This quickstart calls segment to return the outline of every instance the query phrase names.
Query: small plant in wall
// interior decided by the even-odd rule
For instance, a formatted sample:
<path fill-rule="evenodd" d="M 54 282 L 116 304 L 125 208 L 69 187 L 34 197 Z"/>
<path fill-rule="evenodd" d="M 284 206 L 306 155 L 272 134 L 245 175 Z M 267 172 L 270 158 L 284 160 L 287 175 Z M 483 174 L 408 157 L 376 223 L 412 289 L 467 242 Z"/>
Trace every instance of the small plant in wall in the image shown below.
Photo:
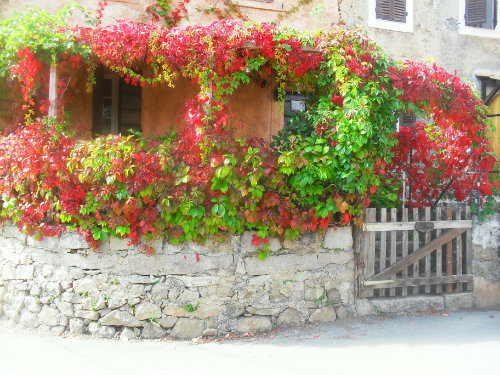
<path fill-rule="evenodd" d="M 263 261 L 265 261 L 268 256 L 272 255 L 272 253 L 270 247 L 270 243 L 268 239 L 266 238 L 262 238 L 256 235 L 253 235 L 253 239 L 251 243 L 256 246 L 259 247 L 260 245 L 257 256 Z"/>
<path fill-rule="evenodd" d="M 154 322 L 158 322 L 159 317 L 155 314 L 151 312 L 149 312 L 148 315 L 148 321 L 152 323 Z"/>
<path fill-rule="evenodd" d="M 200 302 L 198 301 L 196 305 L 193 306 L 191 303 L 188 303 L 182 307 L 189 313 L 194 312 L 198 310 L 200 306 Z"/>

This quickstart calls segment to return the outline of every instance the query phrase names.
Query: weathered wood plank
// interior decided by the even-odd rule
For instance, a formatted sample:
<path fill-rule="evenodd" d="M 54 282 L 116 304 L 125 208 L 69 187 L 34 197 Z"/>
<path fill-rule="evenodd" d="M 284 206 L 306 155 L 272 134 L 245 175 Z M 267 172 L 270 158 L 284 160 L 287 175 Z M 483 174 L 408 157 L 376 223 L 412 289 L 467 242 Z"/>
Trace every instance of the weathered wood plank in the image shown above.
<path fill-rule="evenodd" d="M 413 250 L 412 254 L 419 249 L 420 246 L 419 233 L 414 227 L 413 234 Z M 419 274 L 419 264 L 420 263 L 416 262 L 413 265 L 413 277 L 417 279 L 420 275 Z M 413 208 L 413 219 L 416 223 L 419 219 L 419 212 L 418 208 Z M 414 286 L 412 292 L 413 290 L 413 294 L 418 294 L 418 286 Z"/>
<path fill-rule="evenodd" d="M 382 223 L 364 223 L 363 230 L 368 232 L 375 231 L 381 231 L 404 230 L 415 230 L 416 221 L 410 221 L 412 222 Z M 444 229 L 467 228 L 472 228 L 472 220 L 455 220 L 453 221 L 441 220 L 439 221 L 432 221 L 435 229 Z"/>
<path fill-rule="evenodd" d="M 363 235 L 363 243 L 364 241 L 363 251 L 364 257 L 363 255 L 365 265 L 363 273 L 365 279 L 372 277 L 375 272 L 375 232 L 365 232 Z M 365 209 L 365 222 L 372 222 L 376 221 L 376 209 L 372 208 Z"/>
<path fill-rule="evenodd" d="M 408 232 L 405 230 L 402 235 L 402 256 L 403 258 L 407 257 L 408 253 Z M 408 220 L 408 208 L 403 208 L 402 213 L 402 220 L 407 222 Z M 404 268 L 402 272 L 402 276 L 404 280 L 408 278 L 408 268 Z M 406 286 L 402 287 L 402 296 L 407 296 L 407 292 L 408 288 Z"/>
<path fill-rule="evenodd" d="M 431 259 L 430 252 L 429 254 L 425 256 L 424 263 L 425 273 L 425 277 L 429 278 L 431 275 Z M 431 219 L 431 212 L 430 207 L 426 207 L 424 213 L 424 221 L 429 222 Z M 424 244 L 430 243 L 431 239 L 431 233 L 426 231 L 425 236 Z M 426 284 L 425 289 L 425 293 L 430 293 L 430 286 Z"/>
<path fill-rule="evenodd" d="M 380 249 L 379 268 L 379 272 L 385 269 L 386 267 L 386 256 L 387 252 L 386 243 L 386 232 L 381 232 L 380 235 Z M 387 218 L 387 209 L 382 207 L 381 212 L 381 222 L 386 222 Z M 385 290 L 381 289 L 379 293 L 380 296 L 385 296 Z"/>
<path fill-rule="evenodd" d="M 404 268 L 416 262 L 438 248 L 444 244 L 449 242 L 458 235 L 459 235 L 467 230 L 462 228 L 460 229 L 452 229 L 443 233 L 441 236 L 435 239 L 429 243 L 424 245 L 415 251 L 407 257 L 392 265 L 382 272 L 377 274 L 370 278 L 370 280 L 381 280 L 389 277 L 399 272 Z"/>
<path fill-rule="evenodd" d="M 456 274 L 458 275 L 462 275 L 462 237 L 461 235 L 457 237 L 456 242 L 456 261 L 457 269 Z M 462 209 L 459 205 L 456 209 L 455 216 L 455 220 L 460 220 L 462 215 Z M 458 282 L 456 292 L 461 292 L 462 290 L 462 284 Z"/>
<path fill-rule="evenodd" d="M 368 281 L 363 282 L 363 288 L 368 289 L 374 289 L 383 288 L 394 287 L 432 285 L 438 285 L 451 283 L 464 282 L 472 282 L 474 276 L 470 275 L 453 275 L 451 276 L 447 276 L 424 278 L 413 278 L 390 280 Z"/>
<path fill-rule="evenodd" d="M 471 234 L 471 230 L 469 229 L 466 233 L 466 261 L 465 259 L 466 265 L 466 274 L 472 274 L 472 253 Z M 471 212 L 471 208 L 467 206 L 466 209 L 465 215 L 466 219 L 471 219 L 472 215 Z M 473 288 L 472 281 L 467 284 L 467 290 L 472 292 Z"/>
<path fill-rule="evenodd" d="M 397 231 L 391 231 L 390 234 L 390 245 L 391 243 L 390 252 L 390 262 L 391 266 L 396 263 L 397 259 L 397 249 L 396 245 L 397 241 Z M 390 212 L 390 218 L 392 223 L 398 222 L 397 221 L 397 210 L 393 207 Z M 390 296 L 395 296 L 395 288 L 390 288 Z M 396 274 L 395 274 L 391 277 L 394 279 L 396 278 Z"/>
<path fill-rule="evenodd" d="M 449 276 L 453 274 L 453 272 L 452 268 L 453 264 L 452 242 L 451 240 L 446 244 L 447 258 L 447 275 Z M 452 219 L 452 207 L 447 207 L 446 213 L 448 221 Z M 451 293 L 452 291 L 453 286 L 452 284 L 448 284 L 447 283 L 446 288 L 447 293 Z"/>
<path fill-rule="evenodd" d="M 436 276 L 441 278 L 442 274 L 442 247 L 438 247 L 436 251 Z M 441 207 L 437 207 L 436 210 L 436 220 L 440 220 L 441 218 Z M 443 285 L 440 284 L 436 285 L 436 293 L 442 293 L 442 286 Z M 436 232 L 436 237 L 440 236 L 442 231 L 443 230 L 439 229 Z"/>

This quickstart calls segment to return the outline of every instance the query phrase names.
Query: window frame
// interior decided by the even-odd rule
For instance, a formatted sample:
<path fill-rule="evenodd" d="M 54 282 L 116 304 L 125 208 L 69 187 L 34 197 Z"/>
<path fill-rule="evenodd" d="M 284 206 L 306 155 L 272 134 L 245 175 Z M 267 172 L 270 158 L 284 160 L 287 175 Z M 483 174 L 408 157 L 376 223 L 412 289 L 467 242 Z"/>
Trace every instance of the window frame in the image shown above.
<path fill-rule="evenodd" d="M 489 29 L 477 27 L 470 26 L 466 26 L 465 22 L 466 0 L 459 0 L 458 13 L 458 33 L 461 35 L 465 35 L 481 37 L 490 38 L 500 38 L 500 5 L 498 0 L 492 0 L 496 2 L 496 17 L 497 23 L 495 29 Z"/>
<path fill-rule="evenodd" d="M 396 31 L 401 32 L 412 33 L 414 28 L 414 0 L 406 0 L 406 22 L 391 21 L 379 19 L 377 19 L 376 14 L 376 0 L 368 0 L 368 26 L 374 28 Z"/>

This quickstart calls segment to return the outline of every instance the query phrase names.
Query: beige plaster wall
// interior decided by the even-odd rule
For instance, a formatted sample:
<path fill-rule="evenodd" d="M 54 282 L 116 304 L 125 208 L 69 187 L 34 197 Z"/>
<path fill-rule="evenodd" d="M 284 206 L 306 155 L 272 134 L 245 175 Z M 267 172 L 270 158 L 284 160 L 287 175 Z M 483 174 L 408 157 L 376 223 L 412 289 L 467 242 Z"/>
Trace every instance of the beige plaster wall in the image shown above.
<path fill-rule="evenodd" d="M 343 21 L 348 28 L 359 26 L 367 31 L 369 36 L 383 48 L 389 56 L 395 59 L 408 59 L 419 60 L 429 57 L 435 59 L 438 64 L 443 66 L 449 71 L 457 70 L 457 74 L 461 77 L 474 82 L 479 89 L 479 84 L 475 76 L 479 73 L 500 73 L 500 40 L 496 38 L 491 38 L 463 35 L 458 32 L 459 24 L 459 0 L 414 0 L 414 31 L 411 33 L 392 31 L 368 27 L 368 0 L 342 0 L 340 6 Z"/>
<path fill-rule="evenodd" d="M 310 4 L 304 6 L 298 11 L 280 20 L 277 15 L 283 14 L 297 3 L 297 0 L 275 0 L 273 4 L 257 0 L 238 0 L 242 18 L 258 22 L 274 22 L 281 25 L 294 27 L 305 30 L 312 30 L 325 27 L 329 27 L 339 22 L 338 7 L 338 0 L 312 0 Z M 108 0 L 108 4 L 104 11 L 102 20 L 103 24 L 110 24 L 121 18 L 127 18 L 139 21 L 150 21 L 151 17 L 145 14 L 145 9 L 150 5 L 154 4 L 156 0 Z M 229 9 L 224 0 L 191 0 L 186 6 L 188 12 L 187 17 L 180 22 L 181 27 L 198 24 L 206 26 L 218 18 L 216 9 L 225 10 Z M 0 2 L 0 18 L 8 17 L 12 9 L 21 9 L 28 5 L 35 5 L 54 12 L 60 9 L 65 5 L 75 1 L 69 0 L 10 0 Z M 80 0 L 77 2 L 95 15 L 97 11 L 99 0 Z M 73 23 L 83 23 L 84 18 L 75 13 Z M 174 8 L 180 0 L 173 0 Z M 231 13 L 235 19 L 239 17 L 236 13 Z"/>

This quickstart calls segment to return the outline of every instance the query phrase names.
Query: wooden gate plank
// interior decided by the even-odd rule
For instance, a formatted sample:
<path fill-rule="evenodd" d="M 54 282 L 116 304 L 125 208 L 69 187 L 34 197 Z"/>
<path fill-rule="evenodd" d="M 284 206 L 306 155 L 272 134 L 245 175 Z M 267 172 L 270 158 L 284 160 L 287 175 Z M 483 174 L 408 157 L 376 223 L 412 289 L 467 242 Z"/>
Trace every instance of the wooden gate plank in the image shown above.
<path fill-rule="evenodd" d="M 375 231 L 377 232 L 397 230 L 415 230 L 416 221 L 406 222 L 388 223 L 369 223 L 365 222 L 363 226 L 363 230 L 368 232 Z M 434 229 L 444 229 L 467 228 L 472 228 L 472 220 L 456 220 L 452 221 L 442 220 L 437 221 L 433 221 Z"/>
<path fill-rule="evenodd" d="M 363 284 L 363 288 L 368 289 L 395 287 L 431 285 L 443 283 L 472 282 L 473 278 L 473 275 L 454 275 L 450 276 L 446 276 L 425 278 L 412 278 L 391 280 L 369 281 L 365 281 Z"/>
<path fill-rule="evenodd" d="M 381 232 L 380 235 L 380 255 L 379 268 L 379 272 L 385 269 L 386 267 L 386 256 L 387 252 L 386 243 L 386 232 Z M 381 222 L 386 222 L 387 218 L 387 209 L 382 207 L 381 212 Z M 380 296 L 385 296 L 385 291 L 386 290 L 382 289 L 378 292 Z"/>
<path fill-rule="evenodd" d="M 466 231 L 466 271 L 465 269 L 466 274 L 472 274 L 472 257 L 471 236 L 471 230 Z M 466 212 L 465 213 L 466 219 L 471 219 L 471 208 L 467 206 L 466 208 Z M 467 283 L 467 291 L 472 291 L 472 282 L 468 282 L 470 283 Z"/>
<path fill-rule="evenodd" d="M 436 276 L 441 278 L 442 274 L 442 248 L 440 245 L 436 251 Z M 436 210 L 436 220 L 440 220 L 441 218 L 441 207 L 437 207 Z M 442 293 L 442 288 L 441 281 L 440 283 L 436 285 L 436 293 Z M 442 231 L 439 228 L 436 232 L 436 237 L 440 236 Z"/>
<path fill-rule="evenodd" d="M 396 263 L 397 259 L 397 231 L 391 231 L 391 239 L 390 258 L 390 262 L 391 266 Z M 397 222 L 397 211 L 394 207 L 391 210 L 391 221 L 392 223 Z M 395 296 L 395 288 L 390 288 L 390 296 Z M 394 280 L 396 277 L 395 273 L 392 277 Z"/>
<path fill-rule="evenodd" d="M 363 235 L 363 257 L 365 266 L 363 270 L 364 278 L 366 279 L 371 277 L 375 272 L 375 232 L 365 232 Z M 376 208 L 369 208 L 365 210 L 365 222 L 376 222 Z M 373 291 L 370 296 L 368 293 L 367 297 L 373 296 Z"/>
<path fill-rule="evenodd" d="M 461 235 L 457 236 L 456 243 L 456 258 L 457 270 L 456 275 L 462 275 L 462 239 Z M 455 219 L 461 219 L 462 214 L 462 210 L 460 206 L 459 205 L 456 209 L 455 215 Z M 462 284 L 458 282 L 456 292 L 461 292 L 462 290 Z"/>
<path fill-rule="evenodd" d="M 392 265 L 383 271 L 373 276 L 370 280 L 382 280 L 391 276 L 399 272 L 404 268 L 409 266 L 429 254 L 440 246 L 444 244 L 449 242 L 458 235 L 466 231 L 466 229 L 462 228 L 460 229 L 452 229 L 444 233 L 439 237 L 421 247 L 415 251 L 407 257 Z"/>
<path fill-rule="evenodd" d="M 429 254 L 425 256 L 425 261 L 424 265 L 425 269 L 425 277 L 429 278 L 431 275 L 431 259 L 430 252 Z M 430 207 L 426 207 L 424 213 L 424 221 L 428 222 L 429 221 L 431 220 L 431 214 Z M 426 231 L 425 236 L 425 240 L 424 244 L 430 243 L 431 239 L 431 233 Z M 430 293 L 430 286 L 426 284 L 425 289 L 425 293 Z"/>
<path fill-rule="evenodd" d="M 408 254 L 408 232 L 405 230 L 402 235 L 402 258 L 404 259 Z M 402 220 L 404 221 L 408 221 L 408 208 L 403 207 L 402 214 Z M 404 268 L 402 272 L 402 278 L 407 280 L 408 276 L 408 268 Z M 409 289 L 405 286 L 403 287 L 402 288 L 402 296 L 406 296 L 407 294 L 407 289 Z"/>
<path fill-rule="evenodd" d="M 419 234 L 419 233 L 414 226 L 413 235 L 413 250 L 412 254 L 416 252 L 419 248 L 420 247 Z M 413 265 L 413 277 L 417 279 L 420 275 L 419 274 L 419 264 L 420 263 L 416 262 Z M 415 223 L 419 220 L 419 209 L 417 208 L 413 208 L 413 219 Z M 417 286 L 413 288 L 413 294 L 418 294 L 419 290 L 418 286 Z"/>
<path fill-rule="evenodd" d="M 452 241 L 451 240 L 446 244 L 447 260 L 447 275 L 452 275 L 453 273 L 452 267 L 453 263 L 452 245 Z M 447 207 L 446 213 L 448 221 L 452 219 L 452 207 Z M 452 284 L 447 283 L 449 284 L 446 284 L 446 292 L 451 294 L 452 290 Z"/>

